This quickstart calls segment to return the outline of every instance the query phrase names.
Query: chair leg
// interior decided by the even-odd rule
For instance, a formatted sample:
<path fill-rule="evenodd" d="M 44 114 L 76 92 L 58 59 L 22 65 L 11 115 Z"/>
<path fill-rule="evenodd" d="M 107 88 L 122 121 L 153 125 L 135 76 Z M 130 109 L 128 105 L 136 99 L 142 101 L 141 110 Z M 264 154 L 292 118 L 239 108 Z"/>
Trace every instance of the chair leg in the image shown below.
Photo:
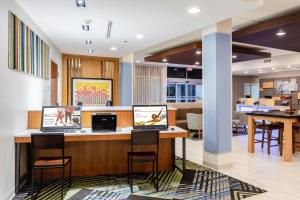
<path fill-rule="evenodd" d="M 280 156 L 282 156 L 283 146 L 283 130 L 281 129 L 279 129 L 279 136 L 278 134 L 279 140 L 279 146 Z"/>
<path fill-rule="evenodd" d="M 132 178 L 133 169 L 132 156 L 130 159 L 130 188 L 132 194 L 133 192 L 133 176 Z"/>
<path fill-rule="evenodd" d="M 263 129 L 262 135 L 262 139 L 261 148 L 263 149 L 264 148 L 265 134 L 265 129 Z"/>
<path fill-rule="evenodd" d="M 268 137 L 267 139 L 268 143 L 268 155 L 270 155 L 270 150 L 271 142 L 272 132 L 269 128 L 267 131 Z"/>
<path fill-rule="evenodd" d="M 31 176 L 31 200 L 34 200 L 34 169 L 32 169 Z"/>
<path fill-rule="evenodd" d="M 292 133 L 292 150 L 294 154 L 295 152 L 295 135 L 296 134 Z"/>
<path fill-rule="evenodd" d="M 155 183 L 154 174 L 155 174 L 154 167 L 154 160 L 152 163 L 152 182 Z"/>
<path fill-rule="evenodd" d="M 64 196 L 64 176 L 65 172 L 63 171 L 65 171 L 65 167 L 63 167 L 62 170 L 62 182 L 61 195 L 61 199 L 63 200 Z"/>
<path fill-rule="evenodd" d="M 71 184 L 73 183 L 71 183 L 72 175 L 72 159 L 70 159 L 69 168 L 69 190 L 71 188 Z"/>
<path fill-rule="evenodd" d="M 41 175 L 40 179 L 41 185 L 41 189 L 43 186 L 43 169 L 41 169 Z"/>
<path fill-rule="evenodd" d="M 159 189 L 157 188 L 159 188 L 158 183 L 158 175 L 159 177 L 158 168 L 158 159 L 156 162 L 156 176 L 155 180 L 156 178 L 156 184 L 155 186 L 156 188 L 157 193 Z"/>
<path fill-rule="evenodd" d="M 128 170 L 127 169 L 128 173 L 128 178 L 127 176 L 128 180 L 128 184 L 130 185 L 130 168 L 129 161 L 130 163 L 129 159 L 129 155 L 128 157 L 128 158 L 127 162 L 128 160 L 127 164 Z"/>

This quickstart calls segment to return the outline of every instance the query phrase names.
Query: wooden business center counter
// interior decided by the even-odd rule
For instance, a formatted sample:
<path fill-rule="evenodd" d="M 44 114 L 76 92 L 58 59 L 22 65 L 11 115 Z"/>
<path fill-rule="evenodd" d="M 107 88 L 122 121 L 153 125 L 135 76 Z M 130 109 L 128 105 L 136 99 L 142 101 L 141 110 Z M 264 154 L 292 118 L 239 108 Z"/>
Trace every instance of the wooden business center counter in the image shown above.
<path fill-rule="evenodd" d="M 82 124 L 84 133 L 79 132 L 75 133 L 65 133 L 65 142 L 66 140 L 65 155 L 72 155 L 72 176 L 90 176 L 116 174 L 127 174 L 127 153 L 130 149 L 130 144 L 132 120 L 132 107 L 83 107 L 82 118 Z M 29 170 L 30 154 L 30 141 L 31 143 L 30 133 L 39 132 L 41 121 L 41 111 L 28 111 L 28 130 L 15 135 L 16 153 L 16 188 L 18 190 L 22 181 L 26 179 Z M 166 131 L 161 131 L 160 138 L 159 170 L 170 170 L 174 168 L 175 144 L 175 138 L 183 138 L 183 158 L 185 162 L 185 139 L 187 136 L 187 131 L 175 126 L 176 109 L 168 108 L 168 120 L 170 128 Z M 117 132 L 93 133 L 90 128 L 91 126 L 91 114 L 95 112 L 114 112 L 117 116 Z M 147 172 L 152 170 L 151 165 L 143 164 L 135 165 L 134 172 Z M 50 178 L 59 177 L 60 173 L 54 170 L 44 176 Z M 46 156 L 50 152 L 39 152 L 39 156 Z M 152 147 L 140 147 L 140 150 L 147 148 L 147 150 Z"/>

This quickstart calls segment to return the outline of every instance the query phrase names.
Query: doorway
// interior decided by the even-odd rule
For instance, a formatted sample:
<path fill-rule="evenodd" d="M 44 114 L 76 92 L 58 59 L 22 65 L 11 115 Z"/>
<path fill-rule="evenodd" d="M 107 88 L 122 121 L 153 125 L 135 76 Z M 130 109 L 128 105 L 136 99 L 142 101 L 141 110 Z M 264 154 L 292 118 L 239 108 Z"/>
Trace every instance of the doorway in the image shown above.
<path fill-rule="evenodd" d="M 55 62 L 51 61 L 51 104 L 52 106 L 57 105 L 58 101 L 58 66 Z"/>

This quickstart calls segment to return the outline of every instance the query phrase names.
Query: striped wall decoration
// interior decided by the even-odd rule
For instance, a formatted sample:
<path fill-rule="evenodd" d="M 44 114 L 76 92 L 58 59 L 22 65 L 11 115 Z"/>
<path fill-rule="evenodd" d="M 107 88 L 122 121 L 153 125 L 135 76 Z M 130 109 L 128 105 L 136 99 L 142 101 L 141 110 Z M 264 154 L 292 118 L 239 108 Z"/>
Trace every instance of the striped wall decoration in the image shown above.
<path fill-rule="evenodd" d="M 9 68 L 15 70 L 23 72 L 33 76 L 45 79 L 49 79 L 49 67 L 50 63 L 49 54 L 49 46 L 35 33 L 22 21 L 15 15 L 10 11 L 8 12 L 9 34 L 9 46 L 8 44 L 9 51 Z"/>

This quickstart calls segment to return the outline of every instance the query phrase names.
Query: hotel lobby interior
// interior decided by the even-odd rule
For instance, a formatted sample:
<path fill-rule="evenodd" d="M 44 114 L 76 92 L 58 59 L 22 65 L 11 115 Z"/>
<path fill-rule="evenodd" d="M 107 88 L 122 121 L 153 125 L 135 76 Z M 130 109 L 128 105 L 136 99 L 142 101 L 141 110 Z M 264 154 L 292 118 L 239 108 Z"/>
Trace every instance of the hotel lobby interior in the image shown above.
<path fill-rule="evenodd" d="M 0 0 L 0 122 L 0 200 L 110 200 L 160 200 L 164 199 L 205 200 L 300 200 L 300 0 L 104 0 Z"/>

